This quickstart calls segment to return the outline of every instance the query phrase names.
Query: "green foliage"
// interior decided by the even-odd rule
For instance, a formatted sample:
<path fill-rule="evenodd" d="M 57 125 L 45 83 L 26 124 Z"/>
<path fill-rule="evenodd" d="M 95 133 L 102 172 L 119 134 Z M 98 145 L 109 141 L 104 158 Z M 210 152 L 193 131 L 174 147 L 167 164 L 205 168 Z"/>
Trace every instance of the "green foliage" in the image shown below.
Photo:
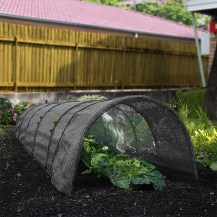
<path fill-rule="evenodd" d="M 55 126 L 60 122 L 57 120 L 52 123 L 54 123 L 54 127 Z"/>
<path fill-rule="evenodd" d="M 132 189 L 138 186 L 146 184 L 152 184 L 156 190 L 162 190 L 165 186 L 165 178 L 160 172 L 156 170 L 155 166 L 152 165 L 142 160 L 132 157 L 124 155 L 119 154 L 110 148 L 106 146 L 102 148 L 94 139 L 93 137 L 89 137 L 85 139 L 83 147 L 83 151 L 81 159 L 88 168 L 88 170 L 84 171 L 83 174 L 95 173 L 99 177 L 103 176 L 109 178 L 113 185 L 117 186 L 124 189 Z"/>
<path fill-rule="evenodd" d="M 1 107 L 0 114 L 0 124 L 5 125 L 11 125 L 15 124 L 18 116 L 21 115 L 22 112 L 32 104 L 30 104 L 25 102 L 18 105 L 13 106 L 11 102 L 4 100 L 6 99 L 1 99 L 0 102 L 0 109 Z"/>
<path fill-rule="evenodd" d="M 4 111 L 0 114 L 0 123 L 3 125 L 10 125 L 15 123 L 15 121 L 13 119 L 13 111 L 11 108 L 10 110 Z"/>
<path fill-rule="evenodd" d="M 67 101 L 76 101 L 76 97 L 72 95 L 68 96 L 66 98 Z"/>
<path fill-rule="evenodd" d="M 14 117 L 14 114 L 12 106 L 12 103 L 8 101 L 4 100 L 6 99 L 1 99 L 0 103 L 1 107 L 0 116 L 0 124 L 2 125 L 6 125 L 13 124 L 15 123 L 14 118 L 15 117 L 16 119 L 16 113 Z"/>
<path fill-rule="evenodd" d="M 26 102 L 24 102 L 20 104 L 14 106 L 14 111 L 19 117 L 21 115 L 23 111 L 24 111 L 33 104 Z"/>
<path fill-rule="evenodd" d="M 214 171 L 216 171 L 217 155 L 217 130 L 216 128 L 208 118 L 208 116 L 206 112 L 201 108 L 197 109 L 196 111 L 197 117 L 194 119 L 190 119 L 189 116 L 189 111 L 190 111 L 187 106 L 183 106 L 180 110 L 179 112 L 180 116 L 184 123 L 191 137 L 194 146 L 195 156 L 197 161 L 202 163 L 204 166 L 208 166 Z"/>
<path fill-rule="evenodd" d="M 215 127 L 212 126 L 207 128 L 201 129 L 196 129 L 192 135 L 191 134 L 192 141 L 194 145 L 196 159 L 200 162 L 204 164 L 206 166 L 210 166 L 211 170 L 212 168 L 212 163 L 217 162 L 217 131 Z"/>
<path fill-rule="evenodd" d="M 4 98 L 0 98 L 0 109 L 1 111 L 5 111 L 12 108 L 12 103 L 8 101 L 8 100 Z"/>
<path fill-rule="evenodd" d="M 82 101 L 86 101 L 101 100 L 106 100 L 107 98 L 103 96 L 97 95 L 85 95 L 81 97 L 80 96 L 79 101 L 84 102 Z"/>
<path fill-rule="evenodd" d="M 93 136 L 89 135 L 85 140 L 83 146 L 82 158 L 82 162 L 89 168 L 91 167 L 91 160 L 95 154 L 102 153 L 108 154 L 108 149 L 104 147 L 103 149 L 96 141 Z"/>
<path fill-rule="evenodd" d="M 199 108 L 195 110 L 197 115 L 200 122 L 200 123 L 204 125 L 204 129 L 205 128 L 209 127 L 209 123 L 210 125 L 209 120 L 208 113 L 203 109 L 201 107 L 197 107 Z"/>
<path fill-rule="evenodd" d="M 107 98 L 103 96 L 99 95 L 84 95 L 79 98 L 77 100 L 75 96 L 70 96 L 65 99 L 68 101 L 77 101 L 75 100 L 82 102 L 88 101 L 99 100 L 106 100 Z"/>
<path fill-rule="evenodd" d="M 55 129 L 55 128 L 59 122 L 60 121 L 57 120 L 53 121 L 54 127 L 49 130 L 51 134 L 53 134 Z M 43 118 L 41 115 L 40 120 L 38 123 L 39 125 L 40 123 Z"/>
<path fill-rule="evenodd" d="M 192 25 L 192 17 L 190 12 L 186 10 L 186 8 L 183 2 L 169 1 L 168 0 L 165 4 L 155 3 L 151 3 L 143 2 L 134 6 L 132 6 L 132 9 L 135 10 L 146 13 L 151 15 L 160 17 L 188 25 Z M 202 15 L 197 14 L 196 16 L 196 20 L 203 17 L 202 16 Z M 196 24 L 199 25 L 199 23 Z"/>
<path fill-rule="evenodd" d="M 87 0 L 85 1 L 95 3 L 108 5 L 115 6 L 117 4 L 117 0 Z"/>
<path fill-rule="evenodd" d="M 205 95 L 205 89 L 193 89 L 195 90 L 182 91 L 178 91 L 176 94 L 175 99 L 172 104 L 172 106 L 176 111 L 180 112 L 181 108 L 182 110 L 184 105 L 185 106 L 189 109 L 188 114 L 189 118 L 198 118 L 199 113 L 203 111 L 205 112 L 205 101 L 204 103 Z"/>

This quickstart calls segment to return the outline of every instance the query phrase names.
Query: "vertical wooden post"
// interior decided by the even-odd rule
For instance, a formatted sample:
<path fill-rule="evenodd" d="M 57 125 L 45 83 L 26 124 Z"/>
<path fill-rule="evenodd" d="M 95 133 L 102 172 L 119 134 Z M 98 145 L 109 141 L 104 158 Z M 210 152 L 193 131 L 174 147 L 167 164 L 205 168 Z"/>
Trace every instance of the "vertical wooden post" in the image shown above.
<path fill-rule="evenodd" d="M 124 83 L 125 73 L 126 75 L 125 71 L 126 67 L 125 66 L 126 62 L 125 64 L 126 58 L 125 44 L 124 37 L 122 40 L 122 49 L 123 47 L 122 55 L 122 59 L 123 61 L 122 62 L 123 66 L 122 64 L 121 79 L 121 90 L 125 89 L 124 88 L 124 85 L 125 81 Z"/>
<path fill-rule="evenodd" d="M 78 64 L 78 44 L 76 41 L 75 52 L 74 64 L 72 65 L 74 65 L 73 72 L 73 77 L 74 87 L 74 91 L 76 91 L 77 78 Z"/>
<path fill-rule="evenodd" d="M 165 68 L 166 62 L 166 57 L 167 59 L 166 53 L 167 52 L 163 51 L 163 56 L 161 64 L 160 71 L 159 70 L 160 74 L 160 88 L 163 89 L 165 84 L 166 84 L 166 86 L 170 85 L 170 81 L 168 79 L 168 75 L 166 75 L 166 79 L 167 79 L 165 83 L 165 78 L 166 66 Z"/>
<path fill-rule="evenodd" d="M 14 71 L 13 75 L 14 79 L 13 78 L 14 82 L 14 88 L 16 93 L 17 91 L 18 75 L 18 38 L 16 37 L 14 37 L 14 62 L 13 60 L 14 64 Z"/>

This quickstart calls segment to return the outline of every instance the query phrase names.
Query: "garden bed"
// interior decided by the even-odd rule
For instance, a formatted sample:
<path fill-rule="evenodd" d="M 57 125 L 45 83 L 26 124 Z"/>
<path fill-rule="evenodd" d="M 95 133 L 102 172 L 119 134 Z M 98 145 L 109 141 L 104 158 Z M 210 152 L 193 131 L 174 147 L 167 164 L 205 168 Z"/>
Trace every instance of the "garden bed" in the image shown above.
<path fill-rule="evenodd" d="M 76 179 L 75 187 L 73 196 L 69 197 L 59 192 L 55 188 L 50 182 L 45 172 L 27 153 L 13 134 L 13 128 L 9 128 L 0 140 L 0 216 L 26 216 L 85 216 L 190 216 L 203 216 L 216 217 L 217 209 L 217 174 L 198 164 L 199 179 L 198 183 L 177 182 L 167 180 L 167 187 L 162 191 L 156 191 L 151 187 L 144 187 L 138 190 L 124 190 L 113 186 L 108 180 L 102 179 L 98 179 L 93 175 L 80 175 L 82 168 L 79 169 Z"/>

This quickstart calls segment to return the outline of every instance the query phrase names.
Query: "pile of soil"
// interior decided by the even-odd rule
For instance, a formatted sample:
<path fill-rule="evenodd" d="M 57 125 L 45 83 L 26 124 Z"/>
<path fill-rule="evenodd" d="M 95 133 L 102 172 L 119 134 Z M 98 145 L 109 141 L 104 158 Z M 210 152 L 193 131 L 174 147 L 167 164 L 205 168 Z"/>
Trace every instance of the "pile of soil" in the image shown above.
<path fill-rule="evenodd" d="M 39 166 L 35 160 L 30 157 L 13 134 L 13 128 L 6 130 L 5 135 L 1 136 L 0 141 L 0 216 L 18 216 L 22 217 L 37 216 L 54 216 L 58 217 L 85 216 L 153 216 L 167 216 L 202 217 L 207 216 L 212 217 L 217 217 L 217 174 L 199 165 L 198 171 L 199 173 L 199 183 L 175 181 L 167 180 L 167 187 L 162 191 L 156 191 L 151 187 L 148 186 L 138 190 L 125 190 L 115 187 L 107 179 L 98 179 L 93 175 L 80 175 L 82 169 L 79 169 L 76 179 L 74 194 L 70 197 L 63 194 L 56 190 L 49 180 L 44 170 Z"/>

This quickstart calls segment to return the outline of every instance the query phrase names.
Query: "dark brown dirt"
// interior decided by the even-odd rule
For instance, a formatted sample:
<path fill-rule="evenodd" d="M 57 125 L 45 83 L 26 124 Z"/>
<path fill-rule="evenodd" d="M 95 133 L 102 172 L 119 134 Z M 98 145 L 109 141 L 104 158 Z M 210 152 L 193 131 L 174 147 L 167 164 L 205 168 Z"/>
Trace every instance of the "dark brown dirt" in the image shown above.
<path fill-rule="evenodd" d="M 0 216 L 10 217 L 11 216 L 27 217 L 34 216 L 54 216 L 58 217 L 85 216 L 155 216 L 161 216 L 206 217 L 217 217 L 217 175 L 206 168 L 199 166 L 199 183 L 175 182 L 167 180 L 167 187 L 162 191 L 155 191 L 150 187 L 144 187 L 143 189 L 131 191 L 127 190 L 123 190 L 113 186 L 109 181 L 102 179 L 98 179 L 92 175 L 85 176 L 78 174 L 76 179 L 74 195 L 70 197 L 58 192 L 50 182 L 45 172 L 24 150 L 21 145 L 9 129 L 5 136 L 0 138 Z"/>

